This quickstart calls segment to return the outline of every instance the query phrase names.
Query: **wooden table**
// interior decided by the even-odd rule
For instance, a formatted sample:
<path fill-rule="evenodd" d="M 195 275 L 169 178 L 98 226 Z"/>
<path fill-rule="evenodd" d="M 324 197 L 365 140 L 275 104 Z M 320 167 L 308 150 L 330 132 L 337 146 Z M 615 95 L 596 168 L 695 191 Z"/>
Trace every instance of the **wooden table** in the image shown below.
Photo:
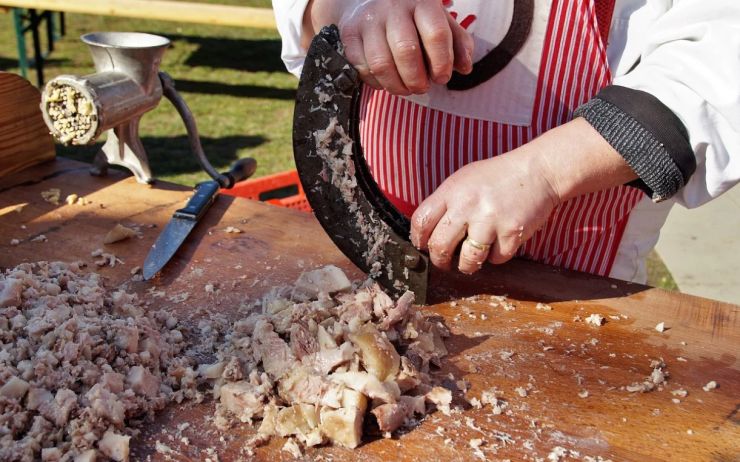
<path fill-rule="evenodd" d="M 456 275 L 435 275 L 429 311 L 443 316 L 454 334 L 448 342 L 450 353 L 438 378 L 450 373 L 470 384 L 467 393 L 456 391 L 454 403 L 465 409 L 446 417 L 438 411 L 401 436 L 369 442 L 355 451 L 329 447 L 309 450 L 305 460 L 475 460 L 470 438 L 484 438 L 483 454 L 487 460 L 546 460 L 556 446 L 578 452 L 581 461 L 587 456 L 619 461 L 679 460 L 740 461 L 740 326 L 737 306 L 516 260 L 469 278 Z M 126 263 L 97 270 L 107 277 L 111 286 L 124 285 L 145 297 L 152 286 L 168 294 L 152 302 L 172 309 L 187 319 L 200 308 L 233 315 L 240 302 L 262 295 L 276 284 L 289 283 L 304 269 L 332 263 L 346 269 L 354 278 L 362 275 L 335 249 L 311 215 L 244 200 L 222 196 L 164 272 L 152 283 L 130 281 L 130 269 L 141 265 L 150 246 L 175 209 L 183 204 L 190 192 L 184 188 L 161 183 L 149 188 L 116 171 L 104 179 L 88 176 L 86 164 L 60 159 L 0 181 L 0 268 L 43 259 L 91 261 L 90 252 L 102 246 L 103 235 L 117 223 L 148 225 L 141 238 L 106 246 Z M 245 426 L 221 434 L 212 424 L 213 402 L 169 407 L 135 442 L 135 460 L 151 455 L 153 460 L 205 460 L 211 447 L 225 460 L 235 460 L 251 429 Z M 664 390 L 630 394 L 623 386 L 644 380 L 651 372 L 650 361 L 663 358 L 670 376 Z M 495 387 L 502 392 L 510 412 L 493 416 L 490 406 L 475 410 L 465 401 Z M 73 192 L 93 202 L 87 205 L 52 205 L 42 200 L 40 192 L 60 187 L 63 198 Z M 279 438 L 257 451 L 256 460 L 291 460 Z M 586 318 L 590 313 L 604 314 L 609 322 L 598 328 L 574 321 L 574 317 Z M 508 294 L 516 307 L 512 312 L 491 304 L 490 294 Z M 191 424 L 183 433 L 191 441 L 188 446 L 172 440 L 177 423 Z M 154 451 L 155 441 L 164 442 L 176 452 L 165 456 Z M 215 296 L 204 293 L 203 286 L 216 281 L 221 289 Z M 169 296 L 188 292 L 190 296 L 184 303 L 169 301 Z M 701 389 L 711 379 L 720 385 L 713 392 Z M 688 390 L 688 397 L 678 399 L 670 392 L 679 389 Z M 536 302 L 550 303 L 552 311 L 535 310 Z M 227 234 L 224 227 L 239 226 L 243 234 Z M 29 242 L 30 237 L 45 234 L 48 242 Z M 669 329 L 660 334 L 654 327 L 664 321 Z M 528 389 L 526 398 L 517 395 L 516 387 Z M 8 244 L 14 237 L 23 241 L 15 247 Z"/>

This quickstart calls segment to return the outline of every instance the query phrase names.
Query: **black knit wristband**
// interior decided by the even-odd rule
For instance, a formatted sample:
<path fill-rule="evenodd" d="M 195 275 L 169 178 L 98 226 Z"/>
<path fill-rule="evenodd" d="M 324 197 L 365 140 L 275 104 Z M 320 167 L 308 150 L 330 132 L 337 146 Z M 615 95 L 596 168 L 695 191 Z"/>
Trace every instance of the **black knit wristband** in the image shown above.
<path fill-rule="evenodd" d="M 620 153 L 640 179 L 630 184 L 644 190 L 656 202 L 669 198 L 682 188 L 696 169 L 696 163 L 693 151 L 689 142 L 687 131 L 676 115 L 656 98 L 648 93 L 619 86 L 611 86 L 605 88 L 594 98 L 578 108 L 575 112 L 575 117 L 582 117 L 592 125 L 616 151 Z"/>

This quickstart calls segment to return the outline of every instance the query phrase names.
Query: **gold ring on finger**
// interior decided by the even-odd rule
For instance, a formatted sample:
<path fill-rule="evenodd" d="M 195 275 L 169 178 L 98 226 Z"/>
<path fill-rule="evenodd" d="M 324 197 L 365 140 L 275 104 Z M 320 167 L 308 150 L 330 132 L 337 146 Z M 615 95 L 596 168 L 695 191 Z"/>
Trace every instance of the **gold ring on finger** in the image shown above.
<path fill-rule="evenodd" d="M 491 248 L 491 244 L 487 244 L 481 243 L 469 237 L 468 236 L 465 240 L 469 245 L 478 250 L 483 251 L 487 251 Z"/>

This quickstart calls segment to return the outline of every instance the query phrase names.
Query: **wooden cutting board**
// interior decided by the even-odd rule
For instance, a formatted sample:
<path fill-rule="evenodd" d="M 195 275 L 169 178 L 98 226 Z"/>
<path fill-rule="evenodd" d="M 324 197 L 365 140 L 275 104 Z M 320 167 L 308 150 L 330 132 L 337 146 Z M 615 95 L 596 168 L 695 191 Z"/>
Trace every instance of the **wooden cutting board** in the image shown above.
<path fill-rule="evenodd" d="M 740 461 L 740 324 L 737 306 L 516 260 L 500 267 L 488 267 L 475 277 L 435 273 L 428 313 L 442 317 L 453 333 L 447 344 L 451 353 L 436 376 L 441 380 L 452 373 L 456 410 L 450 417 L 436 411 L 413 429 L 392 439 L 375 438 L 355 451 L 328 447 L 308 450 L 304 460 L 416 461 L 421 460 L 558 460 L 554 454 L 567 451 L 559 460 L 677 460 Z M 0 268 L 42 259 L 83 260 L 91 263 L 90 252 L 101 247 L 104 234 L 117 223 L 141 225 L 143 237 L 104 247 L 125 261 L 116 267 L 98 269 L 114 285 L 123 285 L 149 299 L 153 306 L 169 307 L 194 324 L 199 308 L 232 316 L 243 301 L 260 297 L 275 285 L 292 282 L 303 270 L 334 263 L 358 279 L 362 275 L 339 253 L 311 215 L 244 200 L 221 197 L 159 279 L 150 283 L 130 281 L 130 269 L 141 265 L 151 245 L 174 210 L 182 205 L 190 193 L 184 188 L 162 183 L 149 188 L 115 171 L 108 178 L 90 177 L 85 164 L 59 159 L 0 182 Z M 217 452 L 222 460 L 251 460 L 240 451 L 252 429 L 243 425 L 221 433 L 212 423 L 214 402 L 170 406 L 134 440 L 135 460 L 205 460 Z M 645 393 L 629 393 L 623 387 L 644 380 L 651 372 L 651 360 L 663 360 L 670 375 L 664 389 Z M 468 401 L 495 387 L 507 404 L 503 414 L 494 415 L 489 406 L 475 410 Z M 92 202 L 87 205 L 53 205 L 42 200 L 40 192 L 59 187 L 62 198 L 73 192 Z M 294 460 L 288 453 L 280 450 L 284 440 L 278 438 L 255 453 L 254 460 Z M 607 323 L 598 328 L 581 321 L 594 312 L 607 317 Z M 509 310 L 490 296 L 507 294 L 514 307 Z M 484 440 L 478 457 L 469 442 L 477 438 Z M 155 452 L 157 440 L 173 450 L 169 454 Z M 203 286 L 217 282 L 219 292 L 208 295 Z M 153 300 L 147 291 L 153 287 L 167 294 Z M 702 387 L 713 379 L 720 387 L 706 392 Z M 535 309 L 538 301 L 551 305 L 551 312 Z M 242 234 L 225 233 L 227 225 L 241 228 Z M 660 334 L 654 327 L 662 321 L 669 329 Z M 29 238 L 44 234 L 47 242 L 31 242 Z M 670 393 L 680 389 L 689 392 L 684 399 Z M 20 239 L 20 245 L 9 246 L 10 239 Z"/>

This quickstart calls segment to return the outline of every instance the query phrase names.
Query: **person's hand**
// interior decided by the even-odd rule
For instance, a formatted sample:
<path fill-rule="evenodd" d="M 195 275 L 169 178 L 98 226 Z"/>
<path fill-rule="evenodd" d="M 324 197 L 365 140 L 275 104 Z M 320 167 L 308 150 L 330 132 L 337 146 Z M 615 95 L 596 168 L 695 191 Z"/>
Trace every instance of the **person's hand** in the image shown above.
<path fill-rule="evenodd" d="M 313 30 L 318 31 L 321 26 L 334 22 L 338 24 L 347 59 L 357 70 L 365 83 L 375 88 L 384 89 L 394 94 L 403 95 L 427 92 L 431 82 L 439 84 L 448 83 L 454 69 L 464 75 L 472 71 L 473 39 L 450 15 L 439 0 L 367 0 L 359 2 L 347 1 L 313 0 L 307 9 L 307 15 Z"/>
<path fill-rule="evenodd" d="M 451 268 L 457 247 L 463 241 L 460 253 L 458 267 L 461 272 L 470 274 L 478 270 L 487 260 L 495 264 L 506 262 L 513 257 L 522 243 L 528 239 L 544 224 L 559 201 L 558 195 L 544 174 L 525 152 L 514 151 L 505 155 L 472 163 L 460 169 L 444 181 L 436 191 L 423 202 L 412 216 L 411 239 L 413 244 L 421 249 L 428 249 L 432 264 L 447 271 Z"/>
<path fill-rule="evenodd" d="M 628 183 L 637 177 L 623 158 L 584 119 L 578 118 L 548 132 L 507 154 L 467 165 L 446 179 L 433 194 L 420 204 L 411 219 L 411 242 L 420 249 L 428 249 L 432 264 L 443 269 L 451 269 L 456 249 L 463 240 L 458 266 L 461 272 L 474 273 L 487 261 L 497 264 L 504 263 L 513 257 L 520 246 L 542 227 L 551 214 L 555 206 L 576 196 Z"/>

